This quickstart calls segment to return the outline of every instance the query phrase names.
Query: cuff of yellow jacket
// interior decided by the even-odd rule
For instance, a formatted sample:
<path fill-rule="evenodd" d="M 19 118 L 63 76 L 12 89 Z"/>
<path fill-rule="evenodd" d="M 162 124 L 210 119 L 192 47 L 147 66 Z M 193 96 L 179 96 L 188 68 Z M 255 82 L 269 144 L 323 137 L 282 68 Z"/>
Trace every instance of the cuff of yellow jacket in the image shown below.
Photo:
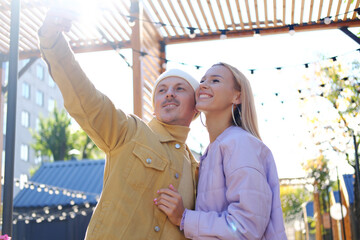
<path fill-rule="evenodd" d="M 56 58 L 59 59 L 67 55 L 70 50 L 71 52 L 69 45 L 68 47 L 68 43 L 62 33 L 56 34 L 50 37 L 45 37 L 41 35 L 40 30 L 39 30 L 38 34 L 40 45 L 41 52 L 47 57 L 49 56 L 47 55 L 56 55 Z"/>
<path fill-rule="evenodd" d="M 186 238 L 192 239 L 198 236 L 199 218 L 200 220 L 200 212 L 198 211 L 187 210 L 186 213 L 186 217 L 184 220 L 184 234 Z"/>

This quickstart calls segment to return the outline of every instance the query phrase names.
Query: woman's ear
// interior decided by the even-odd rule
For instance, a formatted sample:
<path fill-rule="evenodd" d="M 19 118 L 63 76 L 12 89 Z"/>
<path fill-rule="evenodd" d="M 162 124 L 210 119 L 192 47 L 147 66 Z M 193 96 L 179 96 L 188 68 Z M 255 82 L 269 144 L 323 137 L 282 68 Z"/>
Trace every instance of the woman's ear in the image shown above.
<path fill-rule="evenodd" d="M 239 91 L 238 90 L 235 94 L 233 101 L 233 103 L 237 105 L 241 103 L 241 92 Z"/>

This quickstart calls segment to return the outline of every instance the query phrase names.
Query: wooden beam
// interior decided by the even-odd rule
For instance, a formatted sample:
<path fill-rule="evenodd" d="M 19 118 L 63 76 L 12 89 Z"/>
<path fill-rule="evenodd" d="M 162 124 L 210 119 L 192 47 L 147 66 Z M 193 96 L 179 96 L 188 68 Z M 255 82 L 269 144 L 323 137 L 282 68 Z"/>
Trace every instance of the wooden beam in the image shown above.
<path fill-rule="evenodd" d="M 340 10 L 341 5 L 343 0 L 339 0 L 338 3 L 337 9 L 336 12 L 335 21 L 338 21 L 338 17 Z"/>
<path fill-rule="evenodd" d="M 232 26 L 234 30 L 236 29 L 235 26 L 233 14 L 231 8 L 231 6 L 229 0 L 226 0 L 227 6 L 229 13 L 231 21 Z"/>
<path fill-rule="evenodd" d="M 355 11 L 354 11 L 352 16 L 351 19 L 354 20 L 357 16 L 357 12 Z M 355 8 L 358 8 L 360 4 L 360 0 L 357 0 L 356 5 L 355 3 Z"/>
<path fill-rule="evenodd" d="M 179 5 L 184 17 L 185 17 L 186 20 L 189 27 L 193 28 L 193 26 L 190 21 L 188 17 L 188 14 L 186 13 L 181 1 L 179 0 L 178 1 L 178 5 Z M 200 32 L 202 31 L 200 28 Z M 189 34 L 188 32 L 187 34 Z"/>
<path fill-rule="evenodd" d="M 219 0 L 217 0 L 217 4 L 220 14 L 223 24 L 224 28 L 222 29 L 227 29 L 227 25 L 224 17 L 224 12 L 221 5 Z"/>
<path fill-rule="evenodd" d="M 256 23 L 258 28 L 260 28 L 259 16 L 258 5 L 257 0 L 254 0 L 255 9 Z"/>
<path fill-rule="evenodd" d="M 2 163 L 4 159 L 2 158 L 3 154 L 2 155 L 3 149 L 3 141 L 4 137 L 3 132 L 3 128 L 4 110 L 4 101 L 5 101 L 4 97 L 4 93 L 2 92 L 2 88 L 4 83 L 3 74 L 4 71 L 3 66 L 3 62 L 0 62 L 0 176 L 2 176 Z M 2 184 L 0 184 L 0 199 L 2 199 Z"/>
<path fill-rule="evenodd" d="M 311 24 L 312 22 L 312 16 L 314 4 L 314 0 L 311 0 L 310 6 L 310 10 L 308 24 Z"/>
<path fill-rule="evenodd" d="M 245 0 L 246 7 L 248 18 L 248 24 L 251 30 L 253 28 L 252 23 L 250 12 L 250 10 L 248 0 Z"/>
<path fill-rule="evenodd" d="M 133 64 L 132 63 L 133 73 L 133 92 L 134 110 L 134 114 L 138 116 L 139 118 L 143 118 L 143 97 L 142 99 L 143 91 L 143 84 L 142 65 L 142 61 L 140 58 L 141 54 L 137 51 L 142 51 L 142 21 L 135 21 L 135 24 L 132 29 L 131 37 L 131 41 Z M 137 19 L 142 19 L 143 11 L 142 6 L 139 2 L 139 0 L 131 0 L 130 14 Z"/>
<path fill-rule="evenodd" d="M 327 17 L 330 17 L 330 15 L 333 3 L 333 0 L 330 0 L 329 3 L 329 5 L 327 13 Z"/>
<path fill-rule="evenodd" d="M 316 24 L 316 21 L 312 24 L 307 24 L 296 26 L 296 32 L 317 31 L 322 30 L 337 29 L 343 26 L 350 27 L 360 27 L 360 20 L 349 20 L 345 22 L 334 22 L 328 25 L 324 24 L 325 23 Z M 234 38 L 253 37 L 253 30 L 240 30 L 238 31 L 229 31 L 227 34 L 227 38 Z M 289 31 L 288 27 L 284 26 L 285 27 L 281 27 L 273 28 L 261 29 L 261 35 L 272 35 L 279 34 L 288 33 Z M 191 40 L 192 42 L 201 41 L 214 40 L 218 40 L 221 34 L 217 33 L 218 34 L 206 34 L 203 36 L 198 36 Z M 164 41 L 168 44 L 188 43 L 190 40 L 189 38 L 183 38 L 177 39 L 173 38 L 171 39 L 165 38 Z"/>
<path fill-rule="evenodd" d="M 162 19 L 160 15 L 159 16 L 158 12 L 155 7 L 153 3 L 151 2 L 153 1 L 148 1 L 148 2 L 150 5 L 153 11 L 160 22 L 166 24 Z M 171 36 L 166 26 L 163 27 L 163 28 L 168 36 L 170 37 Z"/>
<path fill-rule="evenodd" d="M 202 16 L 204 20 L 206 25 L 209 32 L 213 32 L 212 31 L 209 25 L 208 19 L 205 14 L 203 7 L 200 1 L 201 0 L 197 0 L 198 5 L 202 14 Z M 202 30 L 199 31 L 201 31 L 200 34 L 202 34 L 203 36 L 203 34 Z"/>
<path fill-rule="evenodd" d="M 243 20 L 241 11 L 240 7 L 239 0 L 237 0 L 236 3 L 238 13 L 239 17 L 240 24 L 241 28 L 241 30 L 245 30 L 245 28 Z"/>
<path fill-rule="evenodd" d="M 286 25 L 286 0 L 283 0 L 283 20 L 282 21 L 283 25 Z"/>
<path fill-rule="evenodd" d="M 217 32 L 219 28 L 217 23 L 216 18 L 214 14 L 214 13 L 211 2 L 209 1 L 211 0 L 207 0 L 207 2 L 212 18 L 213 21 L 215 25 L 216 29 Z"/>
<path fill-rule="evenodd" d="M 176 28 L 174 23 L 172 21 L 169 15 L 167 10 L 165 8 L 161 0 L 158 0 L 158 3 L 160 6 L 167 19 L 170 24 L 170 26 L 175 33 L 176 36 L 179 36 L 179 34 Z"/>
<path fill-rule="evenodd" d="M 318 12 L 317 23 L 319 23 L 321 18 L 321 14 L 323 5 L 323 0 L 320 0 L 319 11 Z"/>
<path fill-rule="evenodd" d="M 274 22 L 274 26 L 277 26 L 277 13 L 276 15 L 277 9 L 276 4 L 276 0 L 273 0 L 273 8 Z"/>
<path fill-rule="evenodd" d="M 344 22 L 347 18 L 347 15 L 349 11 L 350 7 L 350 5 L 351 5 L 353 1 L 348 1 L 348 3 L 346 7 L 345 13 L 343 18 Z"/>
<path fill-rule="evenodd" d="M 294 20 L 295 8 L 295 0 L 292 0 L 291 15 L 291 24 L 293 25 L 294 24 Z"/>
<path fill-rule="evenodd" d="M 170 7 L 173 12 L 176 19 L 181 28 L 180 28 L 183 34 L 185 35 L 186 33 L 184 29 L 186 29 L 183 25 L 179 17 L 171 0 L 169 0 L 167 1 Z"/>
<path fill-rule="evenodd" d="M 305 0 L 302 0 L 301 6 L 300 19 L 299 24 L 302 25 L 303 23 L 304 8 L 304 6 Z"/>
<path fill-rule="evenodd" d="M 267 0 L 264 0 L 264 9 L 265 23 L 265 27 L 268 27 L 268 17 L 267 4 Z"/>
<path fill-rule="evenodd" d="M 193 7 L 190 1 L 189 0 L 187 1 L 189 6 L 194 18 L 200 32 L 201 35 L 203 33 L 203 29 L 202 31 L 201 26 L 198 20 L 197 15 L 195 12 Z"/>

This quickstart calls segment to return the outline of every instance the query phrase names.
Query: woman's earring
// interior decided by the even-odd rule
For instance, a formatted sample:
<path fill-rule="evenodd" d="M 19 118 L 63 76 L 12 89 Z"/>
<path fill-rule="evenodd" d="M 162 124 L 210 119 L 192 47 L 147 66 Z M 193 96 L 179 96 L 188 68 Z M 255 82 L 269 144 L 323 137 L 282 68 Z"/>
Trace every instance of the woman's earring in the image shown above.
<path fill-rule="evenodd" d="M 235 125 L 239 127 L 239 126 L 235 118 L 234 113 L 234 102 L 232 105 L 232 115 L 233 121 L 235 124 Z M 241 122 L 241 112 L 238 105 L 236 105 L 237 111 L 238 109 L 240 124 Z"/>
<path fill-rule="evenodd" d="M 200 111 L 199 116 L 200 114 L 200 120 L 201 122 L 204 127 L 208 127 L 203 123 L 202 116 L 201 118 L 202 115 Z"/>

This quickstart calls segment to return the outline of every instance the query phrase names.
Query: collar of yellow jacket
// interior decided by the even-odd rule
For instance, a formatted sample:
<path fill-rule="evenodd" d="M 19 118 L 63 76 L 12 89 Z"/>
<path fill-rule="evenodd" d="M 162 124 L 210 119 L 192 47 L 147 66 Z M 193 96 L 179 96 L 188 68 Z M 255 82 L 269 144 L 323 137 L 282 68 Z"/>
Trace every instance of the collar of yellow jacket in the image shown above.
<path fill-rule="evenodd" d="M 159 138 L 161 142 L 177 141 L 181 143 L 185 143 L 186 140 L 190 129 L 189 127 L 177 125 L 172 125 L 166 124 L 160 121 L 155 118 L 153 118 L 149 123 L 149 125 L 153 131 L 154 130 L 159 136 Z"/>

